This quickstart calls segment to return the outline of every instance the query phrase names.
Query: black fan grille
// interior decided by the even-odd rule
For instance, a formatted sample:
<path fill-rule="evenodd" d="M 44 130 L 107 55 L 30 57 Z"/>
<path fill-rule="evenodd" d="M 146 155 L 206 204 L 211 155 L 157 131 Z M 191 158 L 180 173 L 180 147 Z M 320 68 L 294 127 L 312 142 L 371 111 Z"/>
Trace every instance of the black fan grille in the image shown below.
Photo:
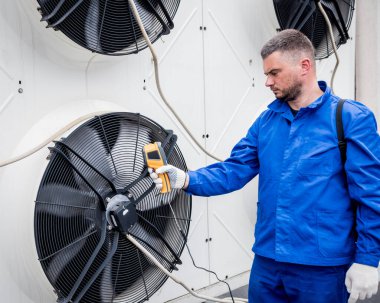
<path fill-rule="evenodd" d="M 67 137 L 56 143 L 52 149 L 50 161 L 41 182 L 36 201 L 35 212 L 35 236 L 37 252 L 44 272 L 60 298 L 61 302 L 143 302 L 162 286 L 167 277 L 128 241 L 124 235 L 115 230 L 108 229 L 105 217 L 105 199 L 117 193 L 131 194 L 136 204 L 136 210 L 139 217 L 138 222 L 128 231 L 170 271 L 180 262 L 178 258 L 182 253 L 188 232 L 191 213 L 191 197 L 178 189 L 161 196 L 153 185 L 145 167 L 142 151 L 144 145 L 155 141 L 168 142 L 163 148 L 168 155 L 168 163 L 186 170 L 186 164 L 178 147 L 175 143 L 176 137 L 151 120 L 139 114 L 123 113 L 114 113 L 96 117 L 82 125 Z M 181 234 L 173 217 L 173 212 L 178 219 L 178 223 L 185 235 Z"/>
<path fill-rule="evenodd" d="M 43 17 L 42 20 L 48 22 L 48 26 L 59 30 L 72 40 L 83 47 L 93 52 L 110 55 L 124 55 L 138 52 L 147 47 L 147 45 L 129 6 L 128 0 L 37 0 L 40 6 L 40 11 Z M 136 5 L 144 25 L 149 37 L 152 42 L 156 41 L 162 34 L 168 34 L 173 27 L 173 20 L 181 0 L 135 0 Z"/>
<path fill-rule="evenodd" d="M 314 0 L 273 0 L 274 5 L 277 17 L 281 30 L 291 28 L 299 30 L 305 34 L 312 42 L 316 51 L 316 59 L 324 59 L 331 55 L 334 51 L 329 34 L 327 25 L 324 18 Z M 354 0 L 322 0 L 320 1 L 326 12 L 332 25 L 334 38 L 337 48 L 346 42 L 349 37 L 347 32 L 351 24 L 355 2 Z"/>

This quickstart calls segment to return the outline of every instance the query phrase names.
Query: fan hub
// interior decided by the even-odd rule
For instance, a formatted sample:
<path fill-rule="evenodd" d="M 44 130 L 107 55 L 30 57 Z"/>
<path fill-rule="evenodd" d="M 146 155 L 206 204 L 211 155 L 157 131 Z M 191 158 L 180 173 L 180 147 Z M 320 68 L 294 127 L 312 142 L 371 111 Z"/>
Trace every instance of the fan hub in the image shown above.
<path fill-rule="evenodd" d="M 106 217 L 109 224 L 112 228 L 114 228 L 123 233 L 127 233 L 130 227 L 131 227 L 137 222 L 138 218 L 135 205 L 126 195 L 118 194 L 113 197 L 106 200 L 108 201 L 106 212 Z"/>

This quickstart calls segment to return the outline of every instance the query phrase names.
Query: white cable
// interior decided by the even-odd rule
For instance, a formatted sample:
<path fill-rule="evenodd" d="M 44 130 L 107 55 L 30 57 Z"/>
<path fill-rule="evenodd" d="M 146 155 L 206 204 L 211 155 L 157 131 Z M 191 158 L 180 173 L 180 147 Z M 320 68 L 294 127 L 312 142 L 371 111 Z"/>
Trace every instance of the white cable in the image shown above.
<path fill-rule="evenodd" d="M 133 0 L 128 0 L 132 10 L 132 12 L 144 38 L 151 52 L 153 58 L 155 74 L 156 85 L 159 93 L 162 99 L 166 105 L 173 114 L 177 120 L 181 125 L 194 142 L 205 154 L 218 161 L 222 161 L 223 160 L 213 155 L 206 150 L 196 139 L 179 116 L 172 107 L 167 100 L 162 90 L 160 83 L 159 71 L 158 62 L 158 58 L 154 48 L 147 34 L 136 6 Z"/>
<path fill-rule="evenodd" d="M 174 275 L 168 271 L 165 267 L 163 267 L 157 259 L 147 250 L 132 236 L 130 234 L 126 234 L 127 239 L 131 242 L 143 253 L 162 271 L 174 281 L 182 286 L 192 295 L 198 298 L 203 299 L 214 302 L 225 303 L 232 303 L 232 300 L 228 299 L 220 299 L 201 295 L 195 292 L 188 286 Z M 239 298 L 235 298 L 237 299 L 234 299 L 235 303 L 248 302 L 248 300 Z"/>
<path fill-rule="evenodd" d="M 333 85 L 333 84 L 335 76 L 340 60 L 337 52 L 337 48 L 335 42 L 333 34 L 332 26 L 330 21 L 320 1 L 317 1 L 317 4 L 327 24 L 329 30 L 329 34 L 333 47 L 334 52 L 336 59 L 336 63 L 331 77 L 330 84 L 331 89 L 334 94 Z"/>
<path fill-rule="evenodd" d="M 0 162 L 0 167 L 4 167 L 10 164 L 14 163 L 23 159 L 33 154 L 41 149 L 50 143 L 54 140 L 62 135 L 73 127 L 82 122 L 89 119 L 102 114 L 109 113 L 109 111 L 98 111 L 100 112 L 95 112 L 84 115 L 71 122 L 53 134 L 48 138 L 47 139 L 28 151 L 22 154 L 8 160 Z"/>

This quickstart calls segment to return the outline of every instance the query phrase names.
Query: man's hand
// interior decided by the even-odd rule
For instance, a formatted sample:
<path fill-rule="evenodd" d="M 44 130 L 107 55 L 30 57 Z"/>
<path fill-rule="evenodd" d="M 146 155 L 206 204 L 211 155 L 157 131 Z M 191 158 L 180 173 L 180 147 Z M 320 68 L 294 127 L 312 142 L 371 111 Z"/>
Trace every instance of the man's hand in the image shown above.
<path fill-rule="evenodd" d="M 356 263 L 353 263 L 349 269 L 346 274 L 345 284 L 350 295 L 348 303 L 355 303 L 358 299 L 363 300 L 367 298 L 370 298 L 377 293 L 378 289 L 378 268 L 370 266 Z"/>
<path fill-rule="evenodd" d="M 182 170 L 175 167 L 171 165 L 166 165 L 160 167 L 154 171 L 150 168 L 148 169 L 149 171 L 150 176 L 153 180 L 156 185 L 157 189 L 161 190 L 162 186 L 162 181 L 158 176 L 158 174 L 165 173 L 167 173 L 169 178 L 170 184 L 172 188 L 185 188 L 187 187 L 188 179 L 187 173 Z"/>

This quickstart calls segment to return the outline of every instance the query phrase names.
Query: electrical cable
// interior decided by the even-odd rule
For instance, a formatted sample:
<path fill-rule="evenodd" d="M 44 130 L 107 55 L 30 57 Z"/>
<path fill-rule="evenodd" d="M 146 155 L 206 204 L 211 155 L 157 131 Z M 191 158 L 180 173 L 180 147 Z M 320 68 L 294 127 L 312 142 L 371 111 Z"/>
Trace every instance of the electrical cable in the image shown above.
<path fill-rule="evenodd" d="M 202 299 L 203 299 L 214 302 L 225 303 L 233 303 L 231 300 L 227 299 L 220 299 L 202 295 L 199 294 L 194 291 L 181 280 L 171 273 L 164 267 L 163 267 L 157 259 L 146 249 L 132 236 L 129 234 L 125 234 L 126 238 L 133 244 L 146 256 L 160 269 L 175 282 L 179 284 L 185 288 L 189 293 L 195 297 Z M 237 299 L 233 302 L 238 303 L 247 302 L 249 301 L 245 299 L 241 299 L 237 300 Z"/>
<path fill-rule="evenodd" d="M 221 282 L 227 285 L 232 302 L 235 303 L 234 297 L 232 293 L 232 291 L 230 287 L 229 283 L 220 279 L 219 278 L 217 274 L 213 271 L 207 269 L 196 265 L 194 260 L 187 243 L 185 243 L 185 245 L 187 249 L 189 255 L 195 268 L 200 269 L 209 273 L 213 274 L 219 282 Z"/>
<path fill-rule="evenodd" d="M 109 111 L 97 111 L 99 112 L 95 112 L 84 115 L 79 117 L 62 128 L 53 134 L 48 138 L 33 148 L 27 151 L 20 155 L 14 157 L 5 161 L 0 162 L 0 167 L 4 167 L 10 164 L 14 163 L 23 159 L 35 153 L 50 143 L 54 140 L 62 135 L 73 127 L 84 121 L 94 117 L 100 115 L 107 113 L 109 113 Z"/>
<path fill-rule="evenodd" d="M 233 303 L 235 303 L 234 299 L 229 283 L 220 279 L 219 278 L 217 274 L 213 271 L 207 269 L 196 265 L 193 257 L 187 244 L 187 238 L 185 234 L 181 228 L 178 222 L 177 217 L 171 205 L 171 201 L 169 204 L 169 206 L 171 211 L 175 222 L 180 233 L 185 241 L 185 245 L 186 247 L 193 264 L 195 268 L 203 270 L 214 275 L 218 281 L 223 283 L 227 285 L 229 292 L 231 298 Z"/>
<path fill-rule="evenodd" d="M 317 2 L 318 7 L 322 14 L 327 24 L 329 32 L 329 34 L 332 44 L 334 52 L 336 58 L 336 62 L 331 78 L 330 83 L 330 87 L 333 93 L 334 93 L 333 84 L 334 86 L 334 80 L 337 69 L 340 62 L 339 55 L 338 57 L 337 49 L 334 38 L 333 33 L 333 31 L 331 23 L 322 5 L 319 0 Z"/>
<path fill-rule="evenodd" d="M 173 114 L 177 120 L 181 125 L 189 136 L 190 136 L 193 141 L 205 154 L 218 161 L 223 161 L 223 160 L 215 156 L 210 153 L 201 145 L 190 131 L 182 120 L 176 112 L 169 103 L 166 98 L 162 90 L 160 83 L 159 71 L 158 62 L 158 57 L 149 38 L 145 29 L 138 11 L 136 6 L 133 0 L 128 0 L 134 16 L 137 22 L 141 32 L 151 52 L 153 59 L 155 75 L 156 85 L 159 93 L 161 97 L 165 104 Z"/>

